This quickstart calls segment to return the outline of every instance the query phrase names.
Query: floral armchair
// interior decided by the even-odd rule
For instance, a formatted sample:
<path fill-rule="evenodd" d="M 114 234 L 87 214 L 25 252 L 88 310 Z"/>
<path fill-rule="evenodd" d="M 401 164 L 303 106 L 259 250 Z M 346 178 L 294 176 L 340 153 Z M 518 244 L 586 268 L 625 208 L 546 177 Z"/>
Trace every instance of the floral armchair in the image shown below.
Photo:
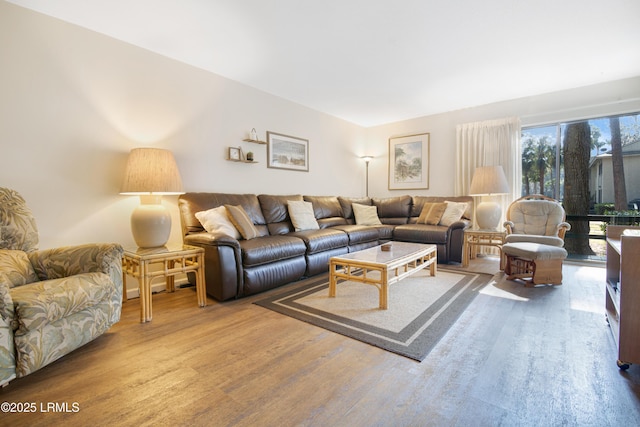
<path fill-rule="evenodd" d="M 38 233 L 35 221 L 23 198 L 15 191 L 0 187 L 0 385 L 5 385 L 14 378 L 25 376 L 45 366 L 102 334 L 120 319 L 122 303 L 122 247 L 117 244 L 90 244 L 44 250 L 38 250 Z"/>

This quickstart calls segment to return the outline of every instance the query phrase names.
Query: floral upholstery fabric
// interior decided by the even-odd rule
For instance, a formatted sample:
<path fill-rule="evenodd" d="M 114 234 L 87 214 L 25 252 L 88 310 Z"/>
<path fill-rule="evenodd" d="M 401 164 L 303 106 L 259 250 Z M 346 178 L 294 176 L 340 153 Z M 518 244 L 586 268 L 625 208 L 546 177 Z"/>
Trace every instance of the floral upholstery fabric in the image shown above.
<path fill-rule="evenodd" d="M 122 247 L 118 244 L 90 244 L 37 251 L 37 229 L 30 212 L 19 195 L 11 190 L 0 188 L 0 225 L 1 229 L 0 252 L 0 386 L 15 378 L 27 375 L 45 366 L 102 334 L 120 320 L 122 301 Z"/>
<path fill-rule="evenodd" d="M 0 270 L 0 294 L 4 299 L 0 309 L 5 327 L 12 337 L 14 350 L 6 353 L 15 353 L 14 360 L 9 355 L 5 357 L 0 349 L 0 366 L 15 366 L 16 377 L 22 377 L 41 368 L 102 334 L 120 319 L 122 303 L 122 247 L 118 244 L 89 244 L 34 252 L 28 254 L 36 273 L 42 280 L 29 284 L 9 288 L 6 282 L 6 274 Z M 1 376 L 0 384 L 11 379 L 7 376 Z"/>
<path fill-rule="evenodd" d="M 15 335 L 16 367 L 16 373 L 18 378 L 25 376 L 51 363 L 72 351 L 100 336 L 110 328 L 109 315 L 110 303 L 103 303 L 89 308 L 52 323 L 47 324 L 42 328 L 30 331 L 26 335 Z"/>
<path fill-rule="evenodd" d="M 14 302 L 15 312 L 15 317 L 12 323 L 16 335 L 23 334 L 31 330 L 41 328 L 48 323 L 52 323 L 76 313 L 110 299 L 115 291 L 109 276 L 103 273 L 93 272 L 95 273 L 85 273 L 63 278 L 44 281 L 28 286 L 17 287 L 10 292 Z"/>
<path fill-rule="evenodd" d="M 13 303 L 9 293 L 9 287 L 1 284 L 7 280 L 4 274 L 0 273 L 0 386 L 16 377 L 15 370 L 15 354 L 13 330 L 11 326 L 11 321 L 13 317 Z"/>
<path fill-rule="evenodd" d="M 15 191 L 10 189 L 0 187 L 0 249 L 14 249 L 28 252 L 33 251 L 38 249 L 38 232 L 35 220 L 23 197 Z"/>
<path fill-rule="evenodd" d="M 4 278 L 6 279 L 5 283 L 10 287 L 19 286 L 38 281 L 39 279 L 35 272 L 26 252 L 17 250 L 0 249 L 0 271 L 3 272 Z"/>

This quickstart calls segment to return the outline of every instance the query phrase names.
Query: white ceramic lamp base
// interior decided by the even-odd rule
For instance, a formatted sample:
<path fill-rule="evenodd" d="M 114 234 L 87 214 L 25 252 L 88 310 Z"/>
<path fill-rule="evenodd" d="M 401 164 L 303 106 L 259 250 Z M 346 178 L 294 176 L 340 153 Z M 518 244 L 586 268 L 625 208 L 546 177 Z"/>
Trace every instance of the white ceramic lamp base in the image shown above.
<path fill-rule="evenodd" d="M 171 216 L 167 209 L 162 205 L 160 196 L 141 196 L 141 203 L 133 212 L 131 218 L 131 225 L 133 237 L 139 248 L 146 248 L 161 247 L 165 245 L 169 238 L 171 227 Z"/>
<path fill-rule="evenodd" d="M 496 230 L 499 224 L 501 216 L 501 208 L 499 204 L 495 202 L 481 202 L 476 209 L 476 218 L 479 228 L 489 230 Z"/>

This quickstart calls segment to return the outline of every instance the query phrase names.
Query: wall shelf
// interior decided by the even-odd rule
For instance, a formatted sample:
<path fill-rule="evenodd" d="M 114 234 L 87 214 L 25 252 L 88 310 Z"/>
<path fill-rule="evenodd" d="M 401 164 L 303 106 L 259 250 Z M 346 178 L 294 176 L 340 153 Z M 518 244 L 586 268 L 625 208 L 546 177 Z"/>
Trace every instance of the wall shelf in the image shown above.
<path fill-rule="evenodd" d="M 266 141 L 256 140 L 251 139 L 247 138 L 245 139 L 243 139 L 243 141 L 248 142 L 264 145 L 268 144 L 267 143 Z"/>
<path fill-rule="evenodd" d="M 232 162 L 249 163 L 258 163 L 258 162 L 254 160 L 254 161 L 247 160 L 233 159 L 227 159 L 227 160 Z"/>

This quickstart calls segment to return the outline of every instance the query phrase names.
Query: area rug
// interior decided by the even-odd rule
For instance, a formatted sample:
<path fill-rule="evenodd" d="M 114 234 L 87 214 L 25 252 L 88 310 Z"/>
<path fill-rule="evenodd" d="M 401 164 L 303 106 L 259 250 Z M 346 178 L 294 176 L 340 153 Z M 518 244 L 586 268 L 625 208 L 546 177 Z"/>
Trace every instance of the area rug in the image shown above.
<path fill-rule="evenodd" d="M 483 287 L 491 281 L 493 276 L 489 274 L 464 272 L 439 268 L 435 277 L 430 276 L 427 269 L 389 286 L 388 310 L 379 309 L 379 292 L 375 286 L 349 281 L 338 282 L 336 298 L 328 297 L 328 274 L 316 280 L 311 280 L 284 292 L 259 300 L 255 304 L 286 315 L 410 358 L 421 362 L 445 334 Z"/>

